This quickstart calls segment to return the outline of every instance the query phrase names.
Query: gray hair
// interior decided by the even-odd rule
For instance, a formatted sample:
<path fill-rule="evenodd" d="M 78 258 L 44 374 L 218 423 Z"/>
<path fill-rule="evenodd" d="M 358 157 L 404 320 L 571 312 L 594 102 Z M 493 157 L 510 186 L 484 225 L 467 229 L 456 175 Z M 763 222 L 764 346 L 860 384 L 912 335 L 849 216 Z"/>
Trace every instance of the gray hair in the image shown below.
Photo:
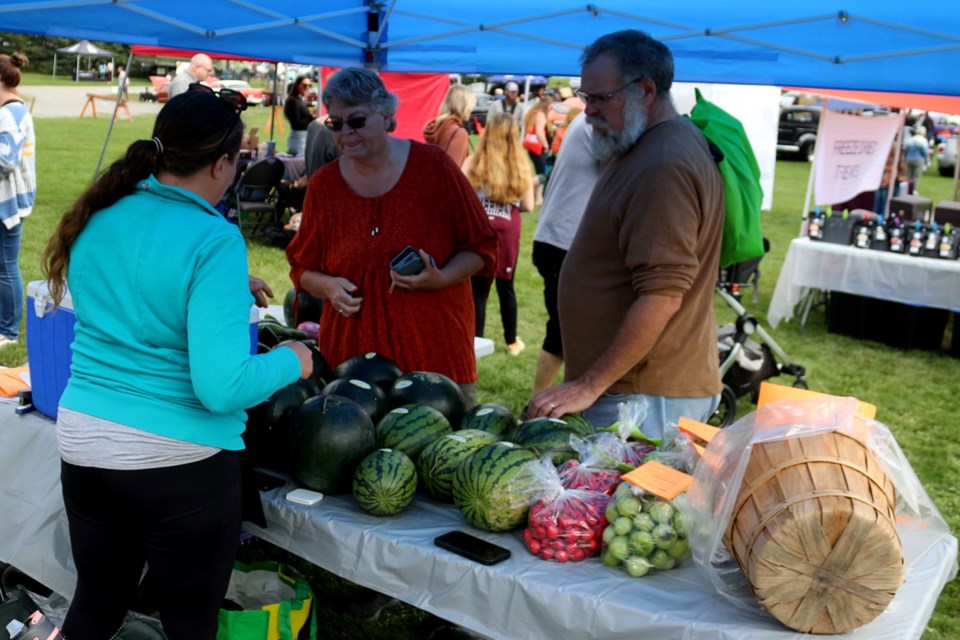
<path fill-rule="evenodd" d="M 397 96 L 387 90 L 382 80 L 374 71 L 362 68 L 346 68 L 335 73 L 328 78 L 322 94 L 322 103 L 327 109 L 335 102 L 351 107 L 362 105 L 369 105 L 373 111 L 380 113 L 392 119 L 396 112 L 399 102 Z"/>
<path fill-rule="evenodd" d="M 617 61 L 621 78 L 625 81 L 650 79 L 654 82 L 659 97 L 666 97 L 671 89 L 674 76 L 674 64 L 673 57 L 668 47 L 645 32 L 634 30 L 623 30 L 602 36 L 587 47 L 580 58 L 581 64 L 588 64 L 603 55 L 609 55 Z"/>

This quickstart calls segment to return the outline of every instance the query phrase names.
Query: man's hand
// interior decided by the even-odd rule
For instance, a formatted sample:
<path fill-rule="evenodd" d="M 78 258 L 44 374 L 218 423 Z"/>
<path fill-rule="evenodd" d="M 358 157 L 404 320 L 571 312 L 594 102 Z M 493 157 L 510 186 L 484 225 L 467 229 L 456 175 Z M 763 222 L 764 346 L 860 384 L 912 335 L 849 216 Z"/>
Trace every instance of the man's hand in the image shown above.
<path fill-rule="evenodd" d="M 528 414 L 529 418 L 542 417 L 560 417 L 566 414 L 579 413 L 591 407 L 603 393 L 594 389 L 585 381 L 579 379 L 549 388 L 537 394 L 533 398 L 528 406 Z"/>
<path fill-rule="evenodd" d="M 248 281 L 250 290 L 254 297 L 257 306 L 263 308 L 267 308 L 268 304 L 267 297 L 272 298 L 274 297 L 272 290 L 266 282 L 259 278 L 248 274 Z"/>

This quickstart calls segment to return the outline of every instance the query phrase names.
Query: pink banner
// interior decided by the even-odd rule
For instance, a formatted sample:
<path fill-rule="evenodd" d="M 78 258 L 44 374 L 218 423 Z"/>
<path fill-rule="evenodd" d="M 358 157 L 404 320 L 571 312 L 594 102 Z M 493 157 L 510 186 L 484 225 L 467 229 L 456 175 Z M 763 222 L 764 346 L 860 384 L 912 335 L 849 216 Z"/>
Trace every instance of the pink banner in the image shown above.
<path fill-rule="evenodd" d="M 864 117 L 823 111 L 815 154 L 816 175 L 815 180 L 815 204 L 820 205 L 829 205 L 848 201 L 863 192 L 876 190 L 880 185 L 885 165 L 898 129 L 900 118 L 895 114 L 882 116 Z"/>

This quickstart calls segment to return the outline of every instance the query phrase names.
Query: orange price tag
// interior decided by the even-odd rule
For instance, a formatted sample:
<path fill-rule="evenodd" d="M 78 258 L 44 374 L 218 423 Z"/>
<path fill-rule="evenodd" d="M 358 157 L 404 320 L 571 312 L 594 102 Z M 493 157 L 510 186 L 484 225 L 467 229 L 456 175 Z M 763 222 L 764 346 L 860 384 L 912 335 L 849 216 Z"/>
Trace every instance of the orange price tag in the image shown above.
<path fill-rule="evenodd" d="M 707 443 L 721 430 L 716 427 L 684 417 L 680 417 L 678 421 L 678 430 L 690 436 L 694 439 Z"/>
<path fill-rule="evenodd" d="M 763 407 L 766 403 L 786 399 L 793 400 L 822 399 L 838 397 L 829 394 L 775 384 L 764 381 L 761 385 L 757 405 L 758 409 Z M 866 419 L 875 420 L 877 409 L 875 405 L 858 400 L 858 410 Z"/>
<path fill-rule="evenodd" d="M 692 476 L 655 461 L 650 461 L 621 476 L 622 480 L 629 482 L 640 488 L 665 500 L 671 500 L 688 489 L 692 482 Z"/>

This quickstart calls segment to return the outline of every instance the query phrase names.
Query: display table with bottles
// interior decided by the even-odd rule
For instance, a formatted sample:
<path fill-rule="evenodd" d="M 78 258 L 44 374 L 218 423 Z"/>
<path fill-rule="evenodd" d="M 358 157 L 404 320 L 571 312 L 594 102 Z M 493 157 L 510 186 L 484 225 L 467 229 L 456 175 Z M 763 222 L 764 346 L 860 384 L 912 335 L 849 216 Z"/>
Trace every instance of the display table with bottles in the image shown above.
<path fill-rule="evenodd" d="M 605 567 L 597 559 L 576 563 L 546 562 L 529 554 L 516 532 L 492 534 L 471 529 L 454 507 L 418 495 L 411 507 L 395 517 L 377 517 L 362 512 L 350 495 L 327 496 L 311 508 L 285 501 L 286 492 L 297 486 L 289 479 L 286 486 L 262 493 L 268 527 L 264 530 L 247 523 L 247 530 L 341 577 L 378 590 L 492 638 L 531 639 L 568 637 L 654 639 L 689 637 L 701 640 L 739 640 L 750 637 L 771 640 L 801 640 L 809 636 L 788 630 L 756 607 L 735 606 L 718 594 L 691 562 L 677 569 L 636 579 L 619 570 Z M 76 581 L 59 482 L 60 464 L 53 421 L 37 413 L 16 416 L 12 405 L 0 403 L 0 558 L 70 599 Z M 891 640 L 920 639 L 945 584 L 957 574 L 957 539 L 951 535 L 902 523 L 897 524 L 909 570 L 888 609 L 866 625 L 842 636 L 847 640 Z M 510 550 L 513 557 L 492 567 L 482 566 L 434 546 L 434 537 L 452 529 L 468 530 Z"/>
<path fill-rule="evenodd" d="M 774 328 L 783 320 L 791 320 L 798 305 L 805 301 L 809 293 L 816 291 L 834 291 L 908 305 L 955 311 L 960 310 L 960 261 L 926 257 L 912 256 L 833 243 L 812 241 L 807 238 L 798 238 L 791 241 L 768 310 L 768 321 Z M 883 318 L 875 318 L 878 323 Z"/>

